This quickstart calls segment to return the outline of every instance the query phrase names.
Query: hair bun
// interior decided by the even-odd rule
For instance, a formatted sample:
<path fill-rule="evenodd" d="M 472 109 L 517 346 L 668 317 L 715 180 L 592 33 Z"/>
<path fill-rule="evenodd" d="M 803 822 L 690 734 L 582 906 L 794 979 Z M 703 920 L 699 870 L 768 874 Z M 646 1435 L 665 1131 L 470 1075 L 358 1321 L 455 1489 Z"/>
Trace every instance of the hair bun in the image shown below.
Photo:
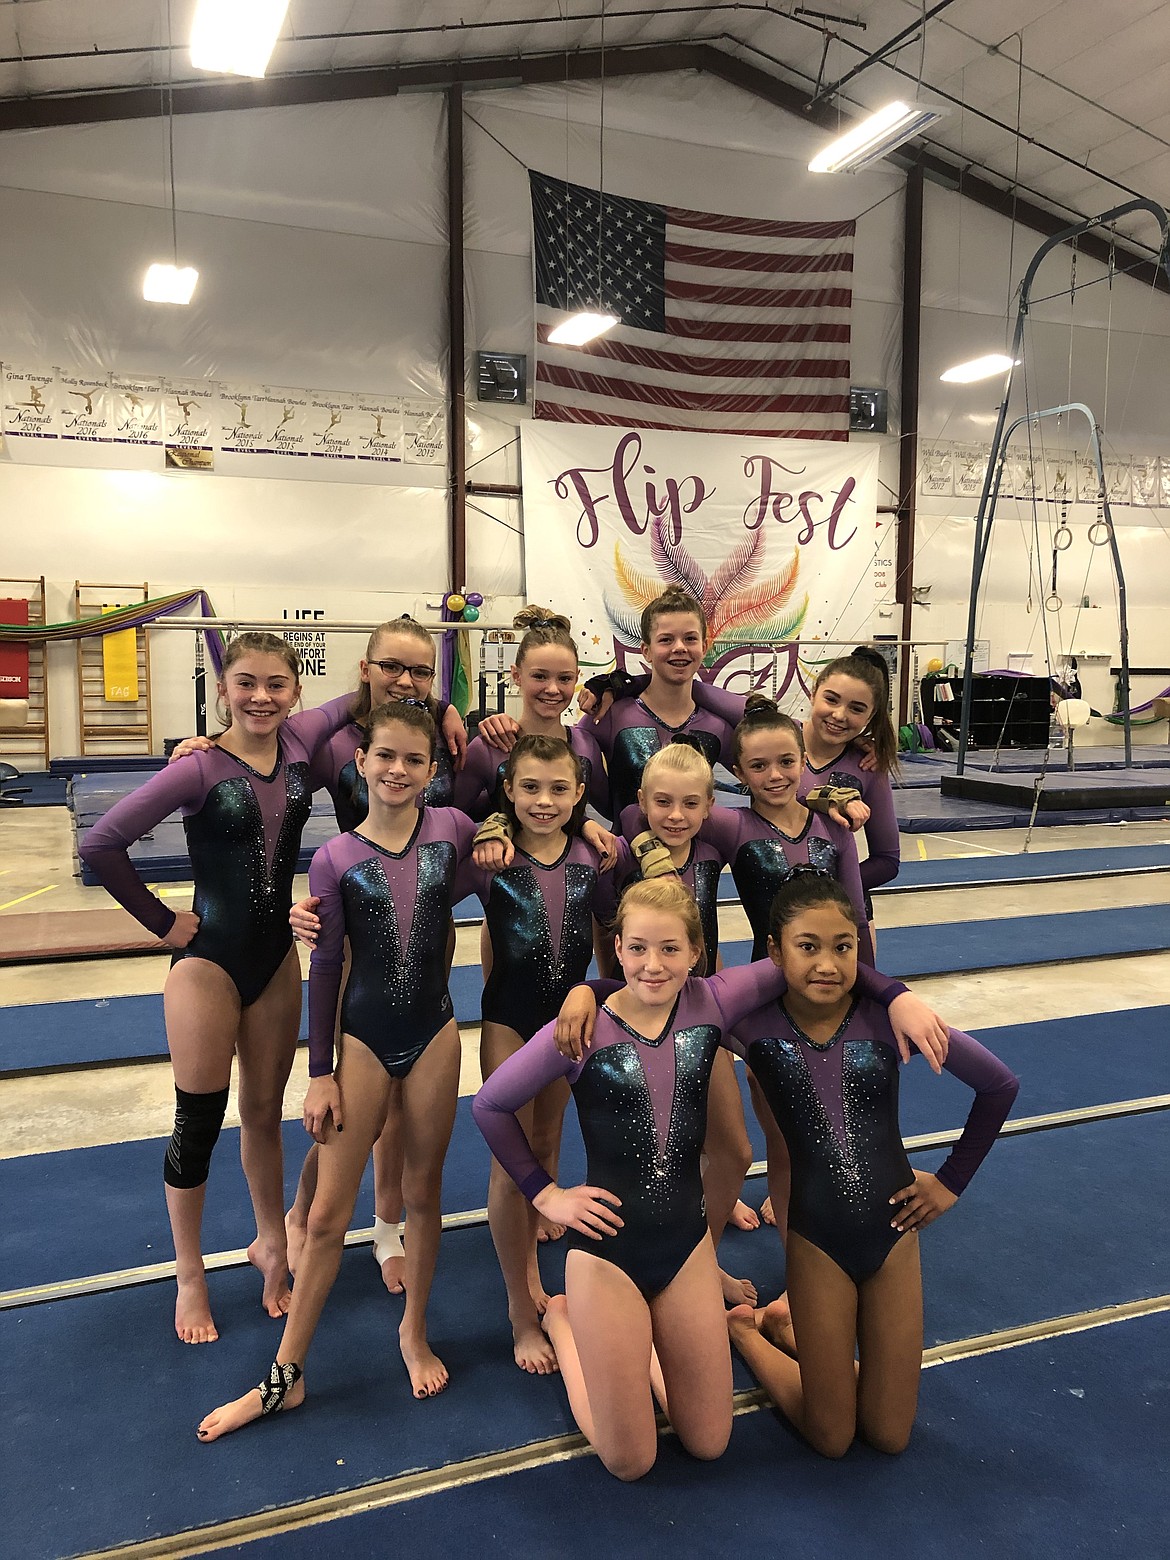
<path fill-rule="evenodd" d="M 747 720 L 756 717 L 773 716 L 780 711 L 776 701 L 759 692 L 754 692 L 746 698 L 743 719 Z"/>

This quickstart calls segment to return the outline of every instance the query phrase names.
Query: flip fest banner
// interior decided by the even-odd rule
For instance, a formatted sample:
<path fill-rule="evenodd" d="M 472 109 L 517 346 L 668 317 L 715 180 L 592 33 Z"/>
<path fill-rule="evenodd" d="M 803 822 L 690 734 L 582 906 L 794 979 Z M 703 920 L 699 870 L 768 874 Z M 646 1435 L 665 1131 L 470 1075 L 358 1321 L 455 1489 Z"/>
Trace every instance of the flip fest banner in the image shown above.
<path fill-rule="evenodd" d="M 817 664 L 843 651 L 813 641 L 868 636 L 874 611 L 878 449 L 876 445 L 525 423 L 521 426 L 527 598 L 570 615 L 584 668 L 631 664 L 638 669 L 641 609 L 667 586 L 676 583 L 703 602 L 713 643 L 706 659 L 707 678 L 740 693 L 763 690 L 793 708 L 804 701 Z"/>

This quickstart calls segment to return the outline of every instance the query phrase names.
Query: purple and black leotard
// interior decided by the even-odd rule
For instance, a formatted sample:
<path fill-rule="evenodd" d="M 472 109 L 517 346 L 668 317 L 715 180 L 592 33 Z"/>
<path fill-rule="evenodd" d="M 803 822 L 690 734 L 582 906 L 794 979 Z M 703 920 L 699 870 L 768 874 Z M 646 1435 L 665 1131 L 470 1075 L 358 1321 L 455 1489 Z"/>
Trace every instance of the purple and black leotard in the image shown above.
<path fill-rule="evenodd" d="M 701 828 L 699 837 L 712 845 L 728 861 L 753 933 L 752 959 L 766 957 L 771 903 L 779 889 L 798 865 L 810 865 L 837 879 L 847 892 L 859 919 L 859 955 L 867 964 L 873 961 L 855 845 L 849 829 L 811 811 L 799 836 L 789 837 L 751 808 L 714 807 Z"/>
<path fill-rule="evenodd" d="M 174 924 L 176 914 L 146 888 L 128 857 L 128 848 L 176 810 L 182 813 L 195 888 L 192 910 L 201 920 L 194 939 L 172 959 L 201 958 L 221 966 L 233 981 L 243 1007 L 251 1006 L 266 988 L 293 944 L 288 917 L 303 828 L 311 809 L 310 763 L 315 753 L 348 719 L 353 696 L 348 694 L 314 709 L 291 716 L 279 729 L 277 763 L 265 776 L 221 747 L 190 754 L 156 774 L 112 808 L 86 834 L 77 848 L 110 893 L 153 934 L 163 938 Z"/>
<path fill-rule="evenodd" d="M 731 763 L 733 727 L 717 715 L 698 707 L 680 726 L 670 727 L 640 697 L 618 699 L 600 721 L 586 714 L 575 729 L 587 731 L 595 738 L 606 759 L 610 796 L 608 816 L 617 821 L 626 807 L 636 803 L 643 769 L 650 756 L 682 733 L 692 736 L 713 768 L 717 762 Z"/>
<path fill-rule="evenodd" d="M 784 991 L 784 976 L 767 960 L 686 982 L 658 1037 L 644 1038 L 606 1007 L 600 1010 L 591 1048 L 579 1063 L 560 1056 L 553 1041 L 554 1024 L 549 1024 L 497 1068 L 476 1095 L 472 1112 L 494 1156 L 530 1200 L 552 1181 L 535 1156 L 515 1113 L 553 1080 L 567 1078 L 573 1092 L 587 1155 L 586 1182 L 619 1196 L 624 1227 L 599 1243 L 569 1231 L 570 1245 L 621 1268 L 646 1298 L 652 1298 L 668 1286 L 707 1233 L 700 1162 L 707 1125 L 707 1093 L 716 1049 L 747 1013 Z M 890 1001 L 907 988 L 868 971 L 858 979 L 882 1001 Z M 599 999 L 619 989 L 618 982 L 590 982 Z"/>
<path fill-rule="evenodd" d="M 320 931 L 309 967 L 309 1076 L 324 1076 L 333 1071 L 333 1043 L 347 936 L 352 956 L 341 1009 L 341 1030 L 373 1050 L 392 1077 L 405 1077 L 431 1040 L 453 1016 L 446 967 L 447 928 L 452 904 L 471 889 L 464 875 L 477 826 L 456 809 L 423 809 L 409 844 L 400 852 L 389 852 L 355 831 L 336 837 L 315 853 L 309 872 L 310 893 L 319 897 Z"/>
<path fill-rule="evenodd" d="M 580 838 L 570 837 L 557 861 L 547 866 L 519 849 L 511 866 L 494 873 L 470 866 L 466 881 L 482 901 L 492 947 L 492 968 L 482 996 L 482 1019 L 511 1027 L 526 1041 L 558 1012 L 570 989 L 584 980 L 593 952 L 592 924 L 594 902 L 604 878 L 599 876 L 597 854 Z"/>
<path fill-rule="evenodd" d="M 885 1010 L 878 1002 L 857 995 L 838 1031 L 824 1045 L 812 1041 L 794 1022 L 780 1001 L 771 1001 L 736 1025 L 732 1048 L 749 1063 L 785 1138 L 793 1166 L 788 1228 L 823 1251 L 858 1285 L 880 1269 L 900 1235 L 892 1226 L 891 1195 L 912 1184 L 913 1174 L 903 1146 L 898 1119 L 899 1052 Z M 1006 1066 L 970 1036 L 952 1029 L 945 1069 L 977 1091 L 962 1135 L 936 1175 L 946 1188 L 957 1195 L 963 1191 L 993 1143 L 1018 1093 L 1018 1081 Z"/>

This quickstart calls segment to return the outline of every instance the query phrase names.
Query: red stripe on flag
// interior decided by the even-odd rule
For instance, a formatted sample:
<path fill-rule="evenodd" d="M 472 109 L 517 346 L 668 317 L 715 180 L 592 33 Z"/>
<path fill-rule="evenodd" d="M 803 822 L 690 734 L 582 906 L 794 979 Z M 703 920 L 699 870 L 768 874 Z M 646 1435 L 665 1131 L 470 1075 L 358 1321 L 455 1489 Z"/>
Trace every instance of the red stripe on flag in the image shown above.
<path fill-rule="evenodd" d="M 535 420 L 571 423 L 693 433 L 700 431 L 691 426 L 662 421 L 650 421 L 639 419 L 635 425 L 628 417 L 617 414 L 604 413 L 558 403 L 537 401 L 534 408 Z M 795 438 L 842 442 L 848 442 L 848 430 L 807 430 L 788 428 L 771 429 L 720 427 L 715 430 L 722 435 L 765 438 Z"/>
<path fill-rule="evenodd" d="M 661 351 L 598 337 L 594 342 L 572 350 L 584 358 L 612 361 L 658 371 L 688 375 L 756 379 L 812 378 L 817 379 L 848 378 L 851 363 L 846 359 L 713 357 Z M 538 341 L 545 343 L 551 326 L 541 325 L 538 329 Z"/>
<path fill-rule="evenodd" d="M 682 282 L 668 276 L 666 280 L 667 301 L 675 299 L 728 306 L 797 309 L 850 308 L 851 289 L 804 290 L 734 287 L 713 284 Z"/>
<path fill-rule="evenodd" d="M 781 253 L 766 253 L 696 247 L 668 238 L 665 247 L 666 262 L 705 268 L 736 269 L 753 272 L 790 273 L 813 273 L 853 271 L 852 252 L 836 252 L 808 255 Z"/>
<path fill-rule="evenodd" d="M 829 395 L 702 394 L 632 380 L 576 371 L 542 361 L 537 366 L 536 380 L 588 394 L 613 396 L 620 399 L 678 409 L 727 413 L 797 412 L 838 413 L 848 408 L 848 392 Z"/>
<path fill-rule="evenodd" d="M 809 238 L 822 239 L 853 237 L 857 226 L 853 220 L 830 222 L 786 222 L 699 212 L 667 207 L 665 213 L 668 222 L 705 231 L 785 239 Z"/>
<path fill-rule="evenodd" d="M 734 322 L 681 319 L 672 319 L 667 322 L 667 335 L 693 340 L 734 341 L 777 343 L 799 342 L 848 343 L 850 339 L 850 326 L 846 323 L 834 324 L 826 323 L 760 324 Z"/>

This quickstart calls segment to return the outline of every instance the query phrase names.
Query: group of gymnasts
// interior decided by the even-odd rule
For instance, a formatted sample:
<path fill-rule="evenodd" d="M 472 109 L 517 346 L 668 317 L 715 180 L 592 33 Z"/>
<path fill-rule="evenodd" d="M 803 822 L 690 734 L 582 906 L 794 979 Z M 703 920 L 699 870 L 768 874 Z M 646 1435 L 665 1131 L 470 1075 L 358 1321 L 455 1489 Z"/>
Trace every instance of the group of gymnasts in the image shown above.
<path fill-rule="evenodd" d="M 196 739 L 85 835 L 79 851 L 111 893 L 174 952 L 163 996 L 177 1107 L 163 1174 L 176 1255 L 178 1338 L 193 1344 L 216 1339 L 200 1243 L 205 1186 L 237 1057 L 242 1160 L 257 1223 L 248 1257 L 263 1278 L 263 1308 L 285 1328 L 266 1379 L 201 1421 L 206 1442 L 304 1400 L 306 1356 L 334 1281 L 370 1151 L 375 1161 L 375 1254 L 387 1290 L 404 1296 L 398 1342 L 415 1398 L 430 1398 L 449 1384 L 425 1324 L 441 1231 L 440 1182 L 457 1106 L 461 1048 L 448 985 L 454 942 L 452 906 L 471 893 L 483 903 L 482 1085 L 472 1111 L 492 1153 L 487 1215 L 504 1282 L 516 1363 L 531 1374 L 561 1373 L 576 1423 L 617 1478 L 638 1478 L 656 1457 L 656 1401 L 692 1455 L 717 1458 L 731 1435 L 733 1344 L 781 1410 L 820 1453 L 839 1457 L 857 1436 L 891 1453 L 905 1447 L 914 1418 L 923 1341 L 917 1232 L 953 1205 L 994 1141 L 1019 1086 L 1004 1064 L 875 969 L 869 891 L 897 874 L 900 854 L 889 778 L 897 757 L 884 662 L 863 648 L 822 668 L 803 724 L 757 694 L 747 700 L 696 680 L 709 644 L 702 605 L 672 586 L 642 614 L 643 678 L 614 673 L 581 692 L 582 720 L 565 725 L 580 676 L 569 620 L 538 606 L 522 611 L 513 669 L 521 713 L 485 718 L 471 744 L 455 711 L 434 697 L 435 642 L 409 617 L 382 624 L 370 637 L 356 692 L 301 713 L 298 657 L 280 637 L 244 632 L 228 644 L 218 685 L 220 735 Z M 787 1294 L 760 1310 L 752 1283 L 720 1271 L 715 1252 L 728 1220 L 752 1217 L 737 1200 L 751 1155 L 733 1057 L 743 1059 L 767 1145 L 770 1213 L 786 1245 Z M 970 1085 L 975 1095 L 962 1136 L 936 1175 L 910 1168 L 898 1129 L 897 1072 L 914 1047 Z M 292 1209 L 285 1211 L 280 1114 L 299 1031 L 301 974 L 293 934 L 310 945 L 307 1129 L 312 1139 Z M 127 849 L 175 809 L 183 815 L 195 886 L 191 911 L 171 911 L 137 877 Z M 729 864 L 754 938 L 751 964 L 721 968 L 716 885 Z M 341 832 L 312 857 L 308 899 L 290 908 L 301 834 L 316 788 L 329 789 Z M 563 1189 L 556 1180 L 562 1119 L 571 1093 L 587 1151 L 587 1184 Z M 541 1239 L 566 1240 L 564 1294 L 546 1294 L 537 1257 Z M 751 796 L 748 806 L 715 805 L 714 764 L 722 761 Z M 595 953 L 602 979 L 585 981 Z"/>

